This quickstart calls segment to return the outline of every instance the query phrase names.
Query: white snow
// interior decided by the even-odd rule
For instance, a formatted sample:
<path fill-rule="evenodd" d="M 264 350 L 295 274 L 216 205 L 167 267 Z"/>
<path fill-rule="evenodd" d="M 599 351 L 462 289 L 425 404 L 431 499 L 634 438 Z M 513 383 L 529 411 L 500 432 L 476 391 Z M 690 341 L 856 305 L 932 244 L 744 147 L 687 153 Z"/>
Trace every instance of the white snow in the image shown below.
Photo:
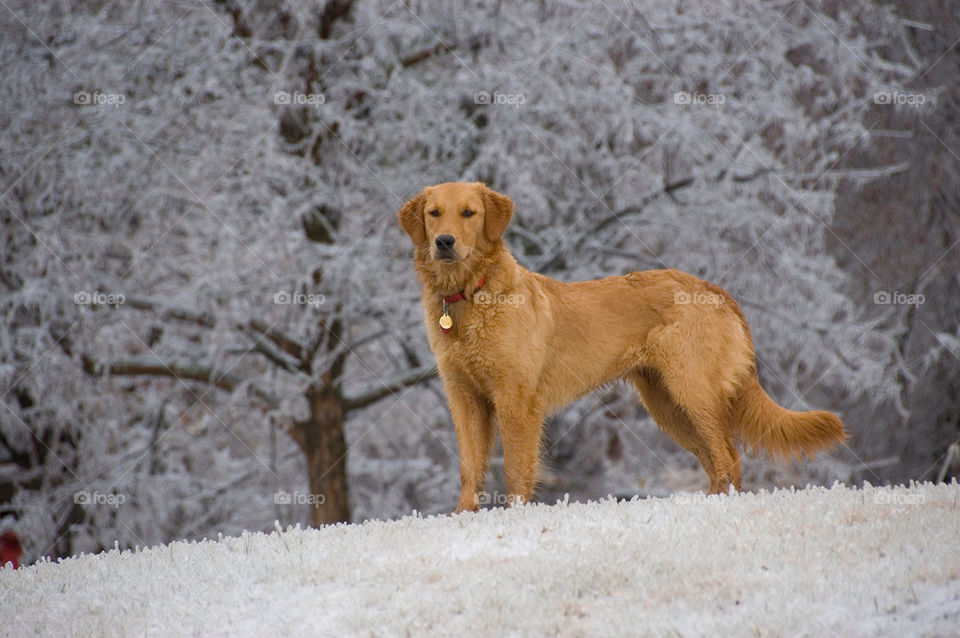
<path fill-rule="evenodd" d="M 11 636 L 234 635 L 293 635 L 582 636 L 629 635 L 948 636 L 960 632 L 960 484 L 887 488 L 813 488 L 715 497 L 684 493 L 670 498 L 497 509 L 452 517 L 407 517 L 397 521 L 256 533 L 212 541 L 174 543 L 144 550 L 87 555 L 0 572 L 0 633 Z"/>

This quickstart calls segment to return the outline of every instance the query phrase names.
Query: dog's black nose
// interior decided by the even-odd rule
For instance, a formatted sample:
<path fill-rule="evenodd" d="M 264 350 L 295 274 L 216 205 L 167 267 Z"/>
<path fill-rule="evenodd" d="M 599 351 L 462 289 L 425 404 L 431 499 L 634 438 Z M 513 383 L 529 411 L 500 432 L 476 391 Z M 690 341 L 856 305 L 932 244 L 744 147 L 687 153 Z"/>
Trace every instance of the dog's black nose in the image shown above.
<path fill-rule="evenodd" d="M 455 243 L 455 239 L 452 235 L 446 234 L 436 236 L 435 242 L 437 249 L 443 251 L 451 251 L 453 248 Z"/>

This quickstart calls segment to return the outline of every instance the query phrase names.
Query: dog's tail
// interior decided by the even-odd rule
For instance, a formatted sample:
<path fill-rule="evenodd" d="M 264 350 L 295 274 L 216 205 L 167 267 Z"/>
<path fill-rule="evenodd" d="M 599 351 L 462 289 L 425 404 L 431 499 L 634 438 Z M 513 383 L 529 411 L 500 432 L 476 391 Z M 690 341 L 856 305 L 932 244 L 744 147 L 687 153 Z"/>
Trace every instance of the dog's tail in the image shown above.
<path fill-rule="evenodd" d="M 733 415 L 739 428 L 742 441 L 750 448 L 763 450 L 772 458 L 787 459 L 805 454 L 811 456 L 818 451 L 830 448 L 845 441 L 847 437 L 842 421 L 835 414 L 820 410 L 800 412 L 786 409 L 777 404 L 762 388 L 754 374 L 746 383 L 741 393 L 733 405 Z"/>

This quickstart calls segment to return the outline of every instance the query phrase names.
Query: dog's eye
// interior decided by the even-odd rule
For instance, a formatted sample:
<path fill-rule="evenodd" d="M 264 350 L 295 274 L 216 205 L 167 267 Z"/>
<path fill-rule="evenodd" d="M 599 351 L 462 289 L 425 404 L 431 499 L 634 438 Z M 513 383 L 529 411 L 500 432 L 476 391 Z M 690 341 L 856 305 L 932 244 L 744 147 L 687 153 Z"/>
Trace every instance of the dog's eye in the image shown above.
<path fill-rule="evenodd" d="M 470 210 L 471 209 L 467 209 L 462 212 L 462 217 L 467 218 L 471 217 L 475 214 L 474 211 Z"/>
<path fill-rule="evenodd" d="M 430 211 L 429 214 L 434 217 L 438 217 L 440 215 L 440 211 L 436 209 L 434 209 Z"/>

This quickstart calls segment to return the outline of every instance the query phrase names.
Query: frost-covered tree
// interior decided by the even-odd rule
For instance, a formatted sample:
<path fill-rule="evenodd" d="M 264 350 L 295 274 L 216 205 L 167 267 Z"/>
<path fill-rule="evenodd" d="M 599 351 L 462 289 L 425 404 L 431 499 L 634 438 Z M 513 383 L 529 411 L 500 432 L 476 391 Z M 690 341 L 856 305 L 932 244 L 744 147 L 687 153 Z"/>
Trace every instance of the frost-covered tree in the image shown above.
<path fill-rule="evenodd" d="M 789 408 L 839 408 L 852 401 L 898 400 L 900 383 L 895 331 L 878 323 L 877 310 L 848 295 L 848 276 L 824 250 L 839 180 L 876 180 L 903 170 L 902 163 L 880 161 L 855 170 L 841 164 L 847 153 L 872 141 L 862 115 L 905 68 L 880 58 L 863 25 L 892 40 L 898 24 L 892 15 L 858 0 L 841 12 L 817 3 L 758 6 L 749 2 L 475 3 L 257 0 L 184 5 L 161 3 L 12 2 L 0 11 L 0 52 L 9 70 L 0 80 L 0 213 L 3 217 L 0 450 L 8 525 L 18 530 L 32 556 L 268 527 L 274 518 L 300 521 L 309 509 L 275 502 L 277 494 L 317 494 L 320 481 L 344 471 L 353 519 L 450 510 L 456 495 L 456 449 L 442 392 L 434 380 L 409 388 L 431 368 L 408 247 L 393 219 L 401 203 L 427 183 L 480 179 L 512 197 L 518 208 L 506 240 L 524 265 L 562 279 L 582 279 L 652 267 L 676 267 L 720 283 L 741 302 L 753 329 L 764 384 Z M 681 474 L 695 464 L 659 438 L 630 395 L 612 387 L 557 415 L 551 425 L 544 494 L 658 493 L 676 486 L 701 487 Z M 825 462 L 793 480 L 849 479 L 856 447 L 841 462 Z M 344 425 L 343 445 L 307 440 L 303 424 L 324 420 Z M 747 486 L 761 487 L 777 479 L 763 463 L 746 472 Z M 79 491 L 103 503 L 73 503 Z M 854 437 L 873 424 L 852 422 Z"/>

